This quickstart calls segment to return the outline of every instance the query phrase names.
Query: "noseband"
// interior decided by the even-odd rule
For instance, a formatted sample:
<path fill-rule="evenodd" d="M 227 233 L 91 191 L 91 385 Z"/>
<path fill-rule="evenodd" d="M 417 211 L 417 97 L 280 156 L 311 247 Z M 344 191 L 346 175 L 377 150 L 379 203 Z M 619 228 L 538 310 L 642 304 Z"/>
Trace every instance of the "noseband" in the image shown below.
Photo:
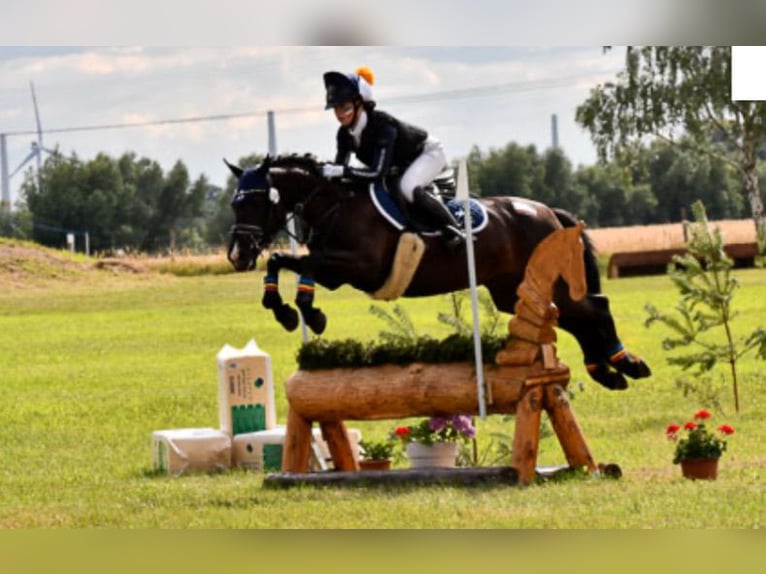
<path fill-rule="evenodd" d="M 271 242 L 271 235 L 266 232 L 272 217 L 272 210 L 275 204 L 271 199 L 267 203 L 268 212 L 265 228 L 260 225 L 237 223 L 231 226 L 229 233 L 231 238 L 227 252 L 227 258 L 232 261 L 231 254 L 236 242 L 242 242 L 248 248 L 258 254 Z M 238 190 L 232 200 L 232 204 L 238 201 L 243 201 L 248 195 L 265 194 L 269 194 L 271 189 L 251 189 L 247 190 Z"/>

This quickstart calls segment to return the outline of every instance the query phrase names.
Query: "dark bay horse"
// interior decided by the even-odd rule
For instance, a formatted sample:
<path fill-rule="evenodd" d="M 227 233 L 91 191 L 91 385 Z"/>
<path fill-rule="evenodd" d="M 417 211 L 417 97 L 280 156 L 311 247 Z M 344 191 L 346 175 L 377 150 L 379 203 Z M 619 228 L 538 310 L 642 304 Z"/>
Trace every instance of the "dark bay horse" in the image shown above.
<path fill-rule="evenodd" d="M 325 314 L 313 306 L 315 282 L 331 290 L 346 284 L 367 293 L 374 293 L 387 280 L 401 233 L 381 216 L 366 193 L 360 193 L 353 183 L 322 178 L 321 164 L 311 156 L 291 155 L 265 159 L 261 165 L 245 170 L 227 163 L 239 182 L 231 203 L 235 216 L 227 258 L 237 271 L 252 270 L 259 255 L 285 227 L 291 213 L 303 227 L 308 255 L 298 256 L 275 252 L 268 259 L 263 300 L 264 307 L 272 309 L 278 321 L 288 330 L 298 326 L 298 312 L 283 302 L 278 290 L 278 276 L 281 269 L 288 269 L 300 275 L 296 304 L 308 326 L 316 333 L 322 333 L 326 324 Z M 523 279 L 527 262 L 536 245 L 554 230 L 577 225 L 572 215 L 531 200 L 506 196 L 481 198 L 488 215 L 487 226 L 474 238 L 477 282 L 487 287 L 497 308 L 511 314 L 517 299 L 516 290 Z M 600 293 L 600 279 L 592 245 L 584 234 L 584 254 L 588 294 L 578 301 L 572 300 L 563 279 L 556 286 L 553 299 L 559 310 L 558 325 L 578 340 L 591 378 L 610 389 L 627 388 L 626 375 L 632 378 L 648 377 L 651 373 L 646 362 L 624 349 L 618 337 L 607 297 Z M 426 251 L 403 297 L 416 297 L 447 293 L 468 288 L 468 277 L 464 246 L 455 252 L 447 248 L 439 237 L 425 237 Z"/>

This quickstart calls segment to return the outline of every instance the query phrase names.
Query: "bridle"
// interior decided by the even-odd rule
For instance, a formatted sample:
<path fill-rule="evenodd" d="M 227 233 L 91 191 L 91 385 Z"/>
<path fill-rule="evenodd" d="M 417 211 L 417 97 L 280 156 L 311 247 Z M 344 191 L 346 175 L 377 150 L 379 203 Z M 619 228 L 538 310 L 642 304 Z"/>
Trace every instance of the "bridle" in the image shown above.
<path fill-rule="evenodd" d="M 256 188 L 236 191 L 231 203 L 246 201 L 248 196 L 267 195 L 268 201 L 264 202 L 267 207 L 266 221 L 263 226 L 254 224 L 236 223 L 231 226 L 229 233 L 231 238 L 227 252 L 227 259 L 233 263 L 232 256 L 235 244 L 239 244 L 257 254 L 263 251 L 271 242 L 274 236 L 282 231 L 299 243 L 305 243 L 309 234 L 304 228 L 302 216 L 306 208 L 317 196 L 323 187 L 321 183 L 315 186 L 303 201 L 295 204 L 290 214 L 281 225 L 269 232 L 274 214 L 274 208 L 280 203 L 280 192 L 272 184 L 271 174 L 267 174 L 267 188 Z M 324 219 L 338 207 L 337 203 L 327 210 L 318 220 Z M 289 225 L 291 221 L 295 222 L 295 227 L 300 230 L 296 232 L 291 230 Z"/>
<path fill-rule="evenodd" d="M 266 231 L 270 226 L 269 224 L 273 216 L 273 208 L 277 203 L 270 198 L 266 203 L 268 207 L 268 212 L 265 226 L 252 224 L 236 223 L 232 225 L 229 231 L 230 239 L 229 246 L 227 250 L 227 259 L 232 263 L 234 263 L 232 256 L 235 245 L 242 245 L 251 251 L 257 254 L 270 244 L 273 235 L 280 230 L 278 229 L 271 233 Z M 232 205 L 237 202 L 241 202 L 247 200 L 248 196 L 253 196 L 262 194 L 272 196 L 272 188 L 255 188 L 257 189 L 237 190 L 231 201 Z"/>

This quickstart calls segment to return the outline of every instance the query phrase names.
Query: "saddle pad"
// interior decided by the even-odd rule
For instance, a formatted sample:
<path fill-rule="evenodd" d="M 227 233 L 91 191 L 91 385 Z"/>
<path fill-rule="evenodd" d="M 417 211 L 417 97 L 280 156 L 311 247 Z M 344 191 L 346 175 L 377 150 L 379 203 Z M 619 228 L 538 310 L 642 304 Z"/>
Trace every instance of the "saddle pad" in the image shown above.
<path fill-rule="evenodd" d="M 407 226 L 407 220 L 403 212 L 388 192 L 380 186 L 373 183 L 369 187 L 370 198 L 378 211 L 386 220 L 398 230 L 404 230 Z M 485 206 L 471 197 L 470 201 L 471 219 L 473 233 L 478 233 L 486 227 L 488 220 Z M 457 200 L 453 198 L 446 199 L 442 197 L 442 200 L 458 222 L 462 230 L 465 225 L 465 214 L 463 202 Z M 423 235 L 439 235 L 438 230 L 424 232 Z"/>

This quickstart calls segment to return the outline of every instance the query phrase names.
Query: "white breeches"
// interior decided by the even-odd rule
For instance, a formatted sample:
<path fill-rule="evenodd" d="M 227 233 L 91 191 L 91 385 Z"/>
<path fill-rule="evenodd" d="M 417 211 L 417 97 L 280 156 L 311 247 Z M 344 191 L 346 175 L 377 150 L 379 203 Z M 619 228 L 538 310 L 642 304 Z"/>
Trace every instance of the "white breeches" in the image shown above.
<path fill-rule="evenodd" d="M 416 187 L 428 185 L 441 173 L 447 168 L 447 159 L 441 142 L 429 136 L 424 145 L 424 149 L 420 156 L 408 167 L 402 176 L 400 182 L 400 190 L 402 194 L 410 204 L 413 200 L 413 191 Z"/>

